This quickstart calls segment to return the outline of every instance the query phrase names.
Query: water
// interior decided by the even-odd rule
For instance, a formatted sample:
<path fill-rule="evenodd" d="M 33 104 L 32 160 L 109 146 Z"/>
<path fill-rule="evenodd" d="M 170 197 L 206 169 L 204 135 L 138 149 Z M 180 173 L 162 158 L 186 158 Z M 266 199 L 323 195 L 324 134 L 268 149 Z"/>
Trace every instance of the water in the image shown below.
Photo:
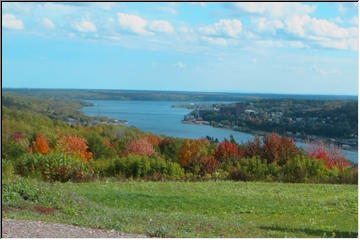
<path fill-rule="evenodd" d="M 204 125 L 184 124 L 181 122 L 184 116 L 192 110 L 180 108 L 171 108 L 172 105 L 184 103 L 190 103 L 188 102 L 156 101 L 130 101 L 108 100 L 89 100 L 88 102 L 93 103 L 94 106 L 82 108 L 84 113 L 90 116 L 98 116 L 100 115 L 115 119 L 128 121 L 128 126 L 134 126 L 141 130 L 169 136 L 185 138 L 202 138 L 208 136 L 216 138 L 220 141 L 228 137 L 232 134 L 237 142 L 243 143 L 254 139 L 254 135 L 247 133 L 235 131 L 228 129 L 215 128 L 210 126 Z M 344 151 L 343 151 L 348 159 L 354 162 L 357 162 L 358 155 L 357 151 Z M 306 147 L 306 144 L 297 141 L 297 145 L 301 147 Z"/>

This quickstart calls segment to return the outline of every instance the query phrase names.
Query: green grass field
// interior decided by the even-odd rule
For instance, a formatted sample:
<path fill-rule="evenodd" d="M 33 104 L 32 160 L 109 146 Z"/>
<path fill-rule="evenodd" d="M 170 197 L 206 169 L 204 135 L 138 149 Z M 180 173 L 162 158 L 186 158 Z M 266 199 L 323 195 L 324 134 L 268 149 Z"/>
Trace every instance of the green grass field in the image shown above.
<path fill-rule="evenodd" d="M 60 183 L 50 184 L 30 181 L 37 196 L 32 200 L 23 200 L 13 194 L 3 204 L 3 217 L 10 218 L 50 221 L 98 228 L 115 229 L 130 233 L 145 234 L 149 236 L 182 237 L 356 237 L 358 228 L 357 185 L 294 184 L 274 183 L 236 182 L 225 181 L 215 182 L 142 182 L 128 181 L 124 182 L 104 181 L 85 183 Z M 34 206 L 41 206 L 55 208 L 55 212 L 43 213 L 34 210 Z"/>

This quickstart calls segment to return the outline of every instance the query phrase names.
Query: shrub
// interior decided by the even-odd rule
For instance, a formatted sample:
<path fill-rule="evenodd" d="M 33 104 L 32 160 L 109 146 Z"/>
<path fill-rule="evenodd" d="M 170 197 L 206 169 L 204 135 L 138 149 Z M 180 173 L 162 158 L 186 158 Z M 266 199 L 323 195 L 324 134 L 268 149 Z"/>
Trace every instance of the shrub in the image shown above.
<path fill-rule="evenodd" d="M 358 184 L 358 170 L 357 166 L 352 166 L 354 167 L 349 167 L 341 169 L 338 174 L 337 181 L 337 183 L 350 184 Z"/>
<path fill-rule="evenodd" d="M 91 159 L 88 163 L 90 168 L 91 168 L 96 176 L 103 177 L 108 177 L 117 175 L 119 172 L 119 170 L 115 169 L 115 161 L 119 161 L 118 160 L 110 159 L 96 159 L 98 160 Z"/>
<path fill-rule="evenodd" d="M 269 171 L 267 162 L 266 161 L 256 157 L 252 157 L 254 158 L 244 158 L 239 160 L 233 168 L 233 169 L 230 174 L 230 178 L 234 180 L 250 181 L 257 180 L 265 180 L 269 177 L 271 177 L 271 171 Z"/>
<path fill-rule="evenodd" d="M 150 161 L 148 157 L 138 155 L 130 154 L 125 157 L 121 158 L 119 162 L 120 171 L 127 177 L 133 177 L 137 178 L 140 177 L 144 177 L 149 173 L 150 169 Z"/>
<path fill-rule="evenodd" d="M 166 168 L 166 175 L 172 179 L 180 179 L 184 177 L 184 169 L 177 163 L 172 162 L 168 162 Z"/>
<path fill-rule="evenodd" d="M 97 134 L 93 132 L 92 132 L 86 135 L 86 142 L 89 150 L 93 155 L 92 157 L 96 159 L 100 158 L 106 155 L 106 147 L 104 142 L 101 137 Z"/>
<path fill-rule="evenodd" d="M 5 159 L 14 160 L 18 159 L 26 153 L 26 148 L 19 143 L 15 141 L 11 141 L 2 144 L 2 159 Z"/>
<path fill-rule="evenodd" d="M 48 181 L 58 181 L 65 182 L 70 180 L 77 181 L 87 180 L 91 178 L 92 172 L 87 165 L 82 162 L 78 157 L 74 156 L 66 155 L 62 153 L 58 152 L 52 152 L 46 155 L 36 154 L 26 154 L 17 164 L 16 168 L 18 173 L 23 176 L 31 176 L 40 177 Z"/>
<path fill-rule="evenodd" d="M 162 175 L 166 174 L 167 169 L 167 165 L 165 160 L 163 158 L 157 157 L 155 157 L 150 159 L 150 168 L 148 174 L 152 176 L 156 174 Z"/>
<path fill-rule="evenodd" d="M 178 155 L 183 143 L 181 139 L 177 139 L 167 137 L 163 139 L 159 145 L 159 147 L 161 154 L 166 158 L 164 159 L 170 160 L 174 162 L 178 162 Z"/>
<path fill-rule="evenodd" d="M 308 157 L 304 155 L 299 155 L 289 160 L 283 167 L 282 170 L 282 175 L 281 180 L 288 182 L 324 182 L 328 181 L 329 176 L 329 172 L 323 162 Z"/>
<path fill-rule="evenodd" d="M 1 167 L 2 173 L 2 178 L 3 182 L 5 182 L 12 179 L 14 176 L 15 171 L 14 170 L 13 161 L 10 161 L 6 159 L 2 159 L 1 162 L 2 169 Z"/>

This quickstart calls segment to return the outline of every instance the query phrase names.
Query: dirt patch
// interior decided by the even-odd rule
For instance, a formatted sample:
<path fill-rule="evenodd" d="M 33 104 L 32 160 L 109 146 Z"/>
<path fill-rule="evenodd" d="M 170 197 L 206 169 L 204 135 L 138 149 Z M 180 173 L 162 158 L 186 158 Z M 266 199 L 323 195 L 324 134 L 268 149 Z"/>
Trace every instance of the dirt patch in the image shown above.
<path fill-rule="evenodd" d="M 69 225 L 56 223 L 49 223 L 37 221 L 20 220 L 2 219 L 2 237 L 7 238 L 135 238 L 137 237 L 144 238 L 147 237 L 143 235 L 129 234 L 120 232 L 113 230 L 95 229 Z"/>
<path fill-rule="evenodd" d="M 55 209 L 53 208 L 48 208 L 43 206 L 37 205 L 38 206 L 34 206 L 33 209 L 36 212 L 42 214 L 51 214 L 55 212 Z"/>

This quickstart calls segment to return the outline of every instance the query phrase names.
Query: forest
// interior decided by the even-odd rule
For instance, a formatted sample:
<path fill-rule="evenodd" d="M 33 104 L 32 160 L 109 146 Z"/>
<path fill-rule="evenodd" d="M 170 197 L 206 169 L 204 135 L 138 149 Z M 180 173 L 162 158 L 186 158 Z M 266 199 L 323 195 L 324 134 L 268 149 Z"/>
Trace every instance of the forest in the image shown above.
<path fill-rule="evenodd" d="M 13 174 L 28 176 L 47 181 L 92 181 L 99 178 L 114 177 L 121 179 L 168 180 L 183 180 L 194 181 L 217 180 L 254 181 L 304 182 L 319 183 L 344 183 L 357 184 L 357 166 L 346 160 L 336 148 L 329 150 L 320 144 L 314 145 L 312 149 L 306 151 L 296 146 L 293 139 L 273 133 L 243 144 L 239 144 L 232 138 L 218 142 L 211 138 L 199 139 L 183 139 L 157 135 L 139 130 L 133 127 L 127 127 L 116 124 L 95 124 L 90 126 L 81 124 L 70 125 L 62 119 L 69 116 L 86 119 L 90 119 L 79 111 L 82 105 L 80 101 L 75 100 L 67 101 L 59 99 L 47 99 L 35 97 L 21 96 L 11 93 L 7 93 L 2 96 L 2 157 L 3 175 Z"/>

